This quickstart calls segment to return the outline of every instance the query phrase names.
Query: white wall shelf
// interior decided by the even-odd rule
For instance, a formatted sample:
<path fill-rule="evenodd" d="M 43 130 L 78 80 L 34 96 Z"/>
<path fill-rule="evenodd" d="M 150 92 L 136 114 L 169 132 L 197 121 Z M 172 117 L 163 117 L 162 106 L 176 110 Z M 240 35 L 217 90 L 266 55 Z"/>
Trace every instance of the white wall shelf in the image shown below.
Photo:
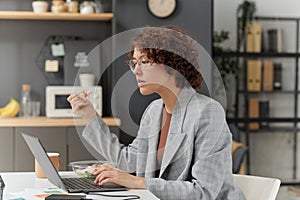
<path fill-rule="evenodd" d="M 113 18 L 113 13 L 98 13 L 90 14 L 70 13 L 54 13 L 50 12 L 42 13 L 36 13 L 28 11 L 0 11 L 0 19 L 5 20 L 52 20 L 61 21 L 65 20 L 70 21 L 111 21 Z"/>

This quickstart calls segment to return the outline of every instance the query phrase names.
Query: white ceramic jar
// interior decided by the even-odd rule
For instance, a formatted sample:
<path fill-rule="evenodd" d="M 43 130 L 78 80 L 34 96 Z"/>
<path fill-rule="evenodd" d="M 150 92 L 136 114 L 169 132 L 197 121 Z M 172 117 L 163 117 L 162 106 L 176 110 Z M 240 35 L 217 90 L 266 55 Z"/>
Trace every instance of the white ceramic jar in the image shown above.
<path fill-rule="evenodd" d="M 95 4 L 93 2 L 87 1 L 85 1 L 81 3 L 80 6 L 80 13 L 83 14 L 90 14 L 94 13 Z"/>
<path fill-rule="evenodd" d="M 48 10 L 48 3 L 45 1 L 33 1 L 32 4 L 33 12 L 37 13 L 41 13 L 49 11 Z"/>

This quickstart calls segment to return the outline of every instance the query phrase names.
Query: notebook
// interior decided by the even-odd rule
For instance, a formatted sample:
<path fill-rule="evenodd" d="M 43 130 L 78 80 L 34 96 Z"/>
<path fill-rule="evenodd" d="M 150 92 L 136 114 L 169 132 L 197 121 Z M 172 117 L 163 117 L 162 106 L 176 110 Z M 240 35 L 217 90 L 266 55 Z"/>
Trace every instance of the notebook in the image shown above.
<path fill-rule="evenodd" d="M 78 177 L 70 178 L 64 178 L 60 176 L 50 160 L 43 146 L 38 138 L 22 133 L 22 135 L 28 146 L 31 151 L 43 170 L 48 179 L 51 183 L 69 193 L 85 193 L 94 192 L 117 191 L 123 191 L 128 189 L 115 184 L 110 184 L 103 186 L 98 185 L 93 183 L 93 179 L 82 178 Z"/>

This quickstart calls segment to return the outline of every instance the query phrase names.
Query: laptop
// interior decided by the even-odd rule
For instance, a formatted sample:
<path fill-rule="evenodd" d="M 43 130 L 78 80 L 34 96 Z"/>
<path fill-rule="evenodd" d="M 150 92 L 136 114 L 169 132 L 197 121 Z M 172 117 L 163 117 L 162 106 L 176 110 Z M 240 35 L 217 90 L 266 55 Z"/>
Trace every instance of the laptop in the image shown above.
<path fill-rule="evenodd" d="M 118 191 L 123 191 L 128 189 L 115 184 L 108 184 L 104 186 L 100 186 L 93 183 L 94 179 L 82 178 L 78 177 L 70 178 L 63 178 L 59 175 L 57 171 L 53 165 L 45 150 L 45 149 L 38 138 L 22 133 L 22 135 L 28 146 L 31 151 L 43 170 L 49 181 L 56 186 L 61 189 L 69 193 L 84 193 L 95 192 Z"/>

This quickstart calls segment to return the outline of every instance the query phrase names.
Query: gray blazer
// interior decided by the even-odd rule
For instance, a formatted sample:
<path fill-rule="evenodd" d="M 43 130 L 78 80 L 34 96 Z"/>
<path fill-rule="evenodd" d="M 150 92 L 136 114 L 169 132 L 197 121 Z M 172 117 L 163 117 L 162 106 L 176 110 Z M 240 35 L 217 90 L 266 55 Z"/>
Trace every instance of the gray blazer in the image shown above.
<path fill-rule="evenodd" d="M 163 103 L 161 99 L 153 101 L 145 111 L 141 120 L 140 127 L 136 138 L 130 145 L 126 146 L 119 143 L 118 139 L 115 135 L 110 133 L 109 129 L 105 123 L 98 117 L 92 120 L 85 128 L 83 132 L 84 139 L 98 152 L 106 159 L 116 164 L 118 168 L 128 172 L 135 172 L 137 176 L 145 177 L 147 189 L 156 195 L 160 199 L 220 199 L 244 200 L 243 194 L 233 186 L 231 148 L 231 134 L 226 123 L 224 111 L 220 104 L 212 99 L 197 93 L 191 87 L 185 87 L 181 91 L 171 118 L 169 131 L 159 175 L 159 177 L 155 177 L 155 172 L 157 169 L 157 148 L 161 123 L 161 119 L 163 107 Z"/>

